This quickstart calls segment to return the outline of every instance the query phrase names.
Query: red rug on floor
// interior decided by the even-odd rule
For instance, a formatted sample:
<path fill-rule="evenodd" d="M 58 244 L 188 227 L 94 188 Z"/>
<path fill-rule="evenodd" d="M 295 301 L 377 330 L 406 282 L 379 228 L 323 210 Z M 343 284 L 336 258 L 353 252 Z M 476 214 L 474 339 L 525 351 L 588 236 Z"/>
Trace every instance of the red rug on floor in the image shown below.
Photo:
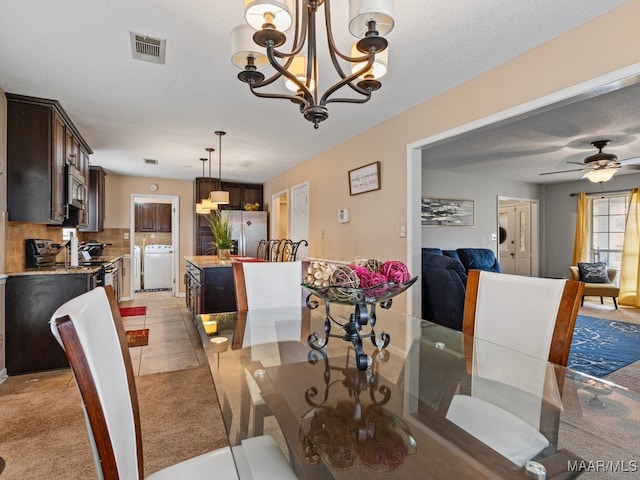
<path fill-rule="evenodd" d="M 146 315 L 146 306 L 138 306 L 136 307 L 122 307 L 119 309 L 122 317 L 133 316 Z"/>
<path fill-rule="evenodd" d="M 128 347 L 137 347 L 144 346 L 148 345 L 149 329 L 142 329 L 138 330 L 128 330 L 125 332 L 127 340 Z"/>

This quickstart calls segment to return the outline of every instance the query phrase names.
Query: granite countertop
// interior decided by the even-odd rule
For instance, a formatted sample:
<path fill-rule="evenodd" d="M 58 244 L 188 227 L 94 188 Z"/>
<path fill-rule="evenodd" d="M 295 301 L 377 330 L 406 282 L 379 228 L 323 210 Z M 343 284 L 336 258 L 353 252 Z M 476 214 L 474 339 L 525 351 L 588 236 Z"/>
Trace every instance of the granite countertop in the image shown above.
<path fill-rule="evenodd" d="M 230 267 L 232 263 L 241 262 L 248 262 L 263 261 L 253 257 L 235 256 L 231 256 L 231 261 L 220 261 L 216 255 L 202 255 L 200 256 L 190 256 L 184 257 L 186 261 L 191 263 L 197 267 L 202 269 L 205 268 Z"/>
<path fill-rule="evenodd" d="M 81 265 L 77 267 L 66 267 L 62 264 L 56 265 L 51 267 L 31 268 L 23 267 L 20 269 L 13 272 L 6 272 L 6 275 L 11 276 L 34 275 L 48 275 L 71 274 L 92 274 L 97 272 L 102 268 L 102 264 L 116 261 L 119 259 L 124 257 L 124 255 L 117 255 L 113 256 L 105 256 L 92 258 L 92 261 L 97 261 L 102 263 L 98 264 L 85 266 Z"/>

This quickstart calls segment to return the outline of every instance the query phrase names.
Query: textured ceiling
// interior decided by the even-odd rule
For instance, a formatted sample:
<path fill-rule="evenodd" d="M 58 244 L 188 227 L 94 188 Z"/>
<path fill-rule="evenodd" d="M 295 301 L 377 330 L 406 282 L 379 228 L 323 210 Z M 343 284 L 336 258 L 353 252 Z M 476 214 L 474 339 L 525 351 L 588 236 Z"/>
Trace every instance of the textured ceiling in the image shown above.
<path fill-rule="evenodd" d="M 501 178 L 508 180 L 541 183 L 561 182 L 580 179 L 584 172 L 577 171 L 540 176 L 540 173 L 578 169 L 582 167 L 569 162 L 583 162 L 586 157 L 597 152 L 590 142 L 609 138 L 610 144 L 602 151 L 617 155 L 619 161 L 640 165 L 640 82 L 629 86 L 578 101 L 574 100 L 514 119 L 497 126 L 491 126 L 473 131 L 466 135 L 450 139 L 426 150 L 423 157 L 426 161 L 426 168 L 475 175 L 495 175 L 498 170 Z M 623 168 L 616 174 L 635 173 L 639 171 Z"/>
<path fill-rule="evenodd" d="M 262 182 L 323 151 L 403 111 L 601 15 L 622 4 L 625 0 L 542 0 L 519 2 L 511 0 L 469 1 L 460 0 L 396 1 L 396 27 L 389 35 L 390 72 L 383 80 L 383 86 L 366 105 L 331 105 L 329 119 L 316 130 L 300 116 L 295 105 L 281 100 L 256 99 L 236 78 L 238 71 L 230 61 L 230 30 L 242 22 L 243 2 L 200 0 L 123 0 L 97 1 L 75 0 L 3 0 L 0 12 L 0 86 L 7 92 L 59 100 L 93 149 L 92 162 L 114 173 L 184 179 L 202 175 L 200 157 L 206 156 L 205 147 L 218 145 L 214 130 L 226 130 L 222 148 L 222 176 L 227 179 Z M 129 37 L 131 31 L 167 40 L 166 65 L 133 60 Z M 354 41 L 347 32 L 348 1 L 333 0 L 332 18 L 338 44 L 345 49 Z M 542 124 L 539 129 L 555 136 L 553 148 L 566 148 L 564 134 L 549 132 Z M 539 149 L 532 138 L 517 146 L 519 152 Z M 144 165 L 144 158 L 158 159 L 158 166 Z"/>

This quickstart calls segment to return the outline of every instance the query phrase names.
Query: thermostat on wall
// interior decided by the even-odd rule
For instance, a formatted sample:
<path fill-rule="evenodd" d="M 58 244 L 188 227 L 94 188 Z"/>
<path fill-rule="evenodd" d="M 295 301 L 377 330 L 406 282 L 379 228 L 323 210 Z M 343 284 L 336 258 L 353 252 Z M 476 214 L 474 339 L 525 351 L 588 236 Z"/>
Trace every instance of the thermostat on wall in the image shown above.
<path fill-rule="evenodd" d="M 347 208 L 343 209 L 339 209 L 338 212 L 338 222 L 341 223 L 348 223 L 350 220 L 350 210 Z"/>

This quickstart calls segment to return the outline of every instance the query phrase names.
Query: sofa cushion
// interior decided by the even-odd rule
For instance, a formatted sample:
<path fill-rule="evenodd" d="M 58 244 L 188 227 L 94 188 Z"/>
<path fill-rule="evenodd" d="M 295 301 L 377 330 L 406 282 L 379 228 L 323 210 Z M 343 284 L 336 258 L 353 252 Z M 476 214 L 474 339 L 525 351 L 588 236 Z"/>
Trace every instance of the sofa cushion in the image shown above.
<path fill-rule="evenodd" d="M 431 253 L 437 255 L 443 255 L 443 251 L 439 248 L 429 247 L 423 247 L 422 250 L 423 253 Z"/>
<path fill-rule="evenodd" d="M 591 263 L 583 262 L 578 262 L 578 268 L 580 276 L 580 280 L 586 283 L 610 283 L 607 271 L 606 263 L 602 262 L 595 262 Z"/>
<path fill-rule="evenodd" d="M 501 273 L 502 271 L 495 254 L 491 249 L 481 248 L 459 248 L 457 250 L 461 263 L 467 271 L 471 269 L 496 272 Z"/>
<path fill-rule="evenodd" d="M 465 292 L 467 276 L 463 266 L 455 259 L 445 256 L 428 252 L 423 249 L 422 254 L 422 318 L 461 331 L 462 326 Z"/>
<path fill-rule="evenodd" d="M 442 253 L 444 255 L 454 259 L 460 262 L 461 262 L 461 260 L 457 251 L 458 250 L 443 250 Z"/>

